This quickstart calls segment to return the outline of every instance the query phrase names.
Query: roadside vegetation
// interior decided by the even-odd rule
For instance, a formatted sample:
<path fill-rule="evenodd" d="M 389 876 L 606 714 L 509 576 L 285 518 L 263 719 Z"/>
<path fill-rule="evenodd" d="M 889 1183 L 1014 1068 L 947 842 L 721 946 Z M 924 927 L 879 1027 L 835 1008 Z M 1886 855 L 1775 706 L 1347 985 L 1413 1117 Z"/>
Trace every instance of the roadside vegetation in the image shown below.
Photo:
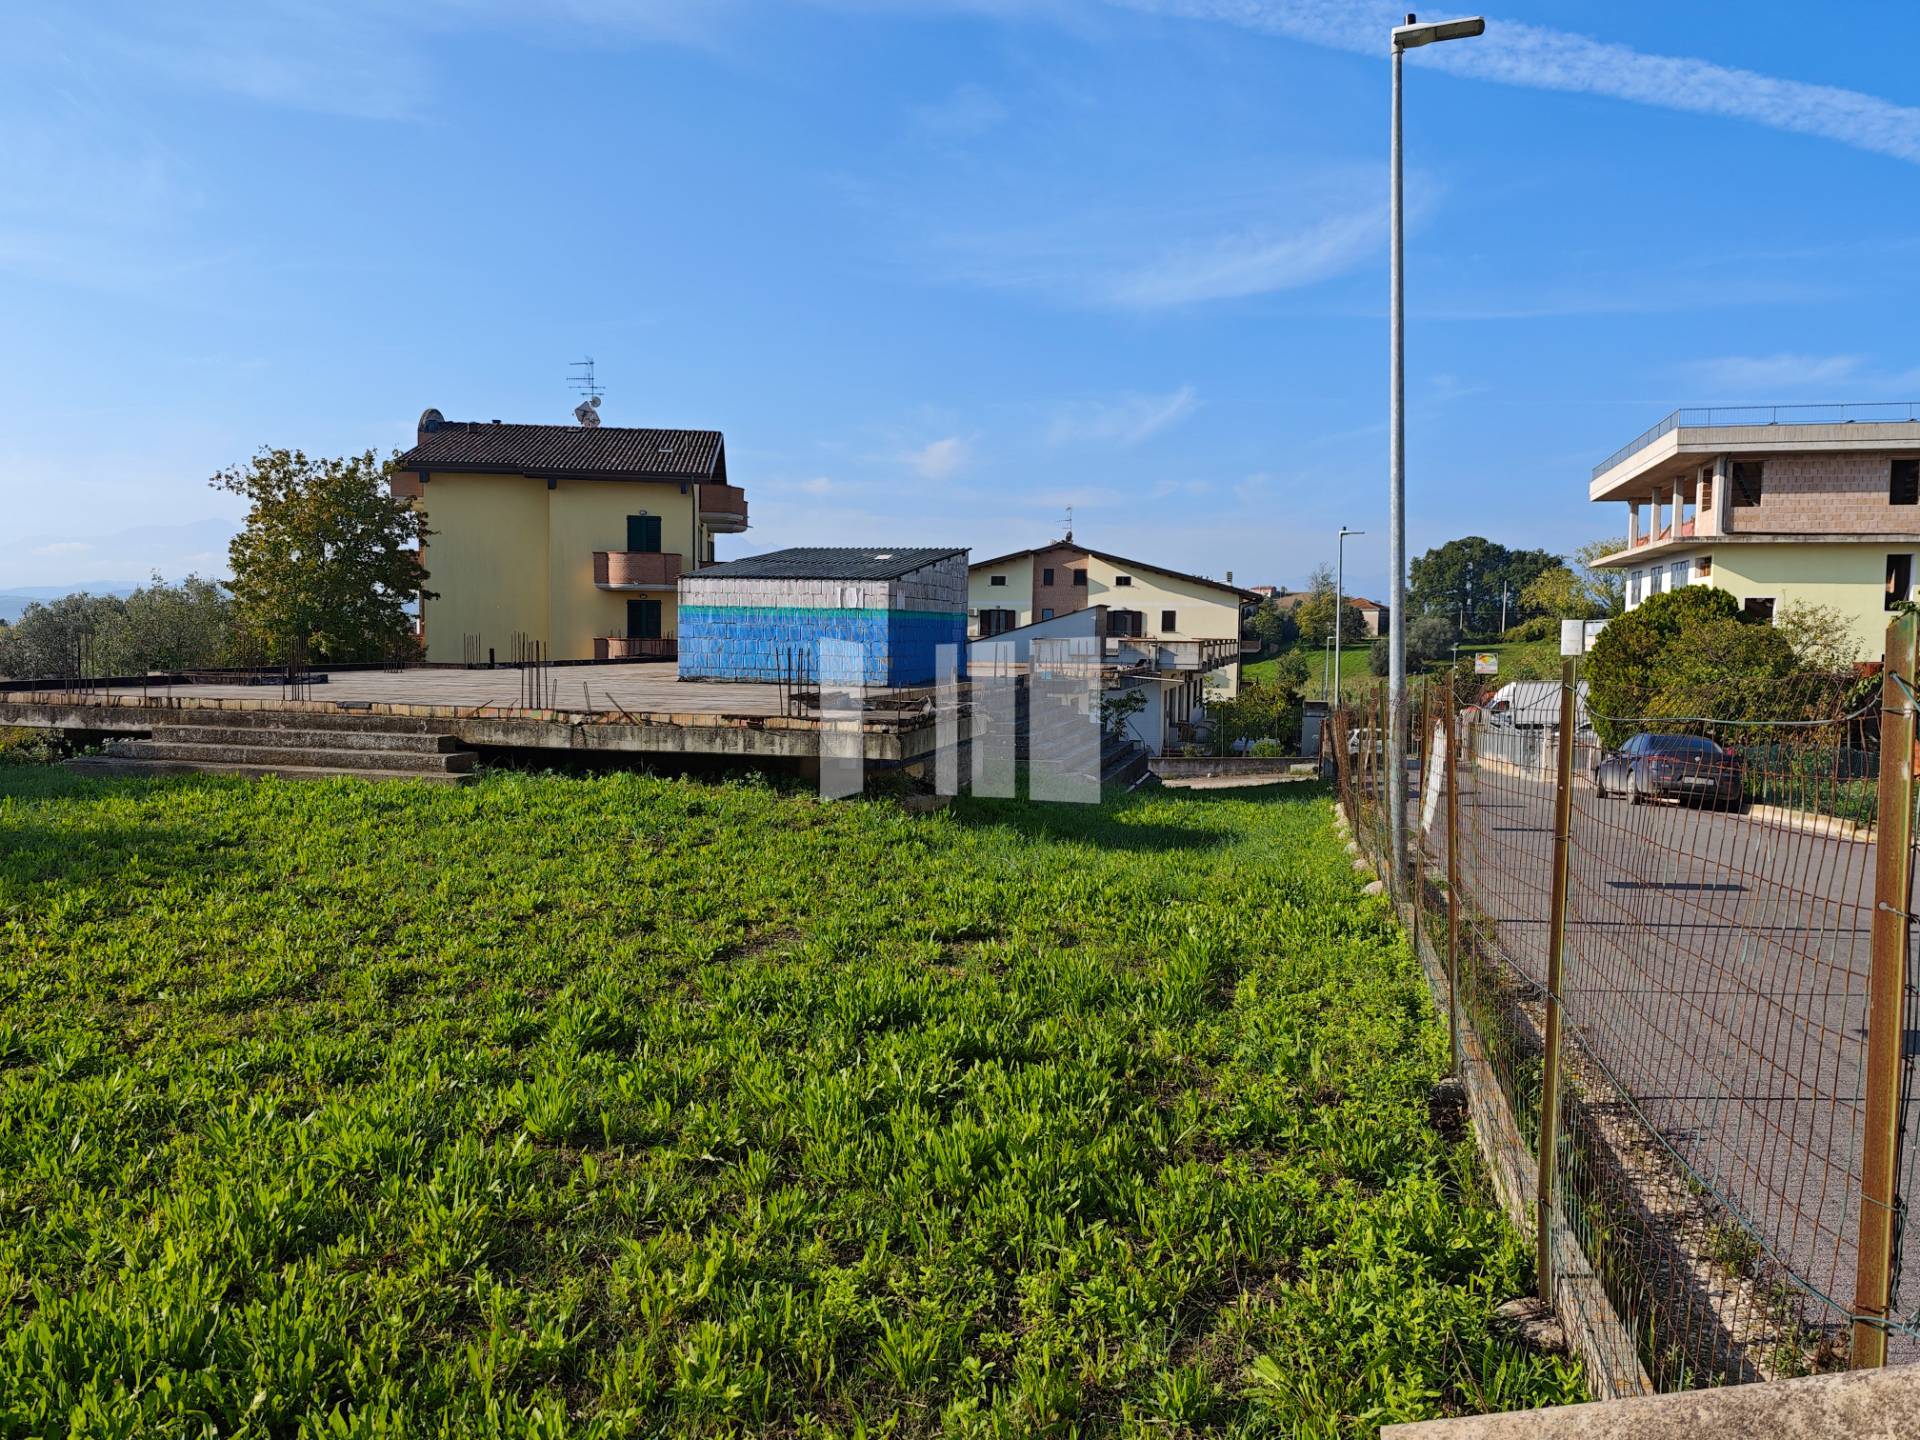
<path fill-rule="evenodd" d="M 758 785 L 492 775 L 469 789 L 216 780 L 83 781 L 44 767 L 5 766 L 0 786 L 0 1435 L 1163 1435 L 1359 1436 L 1389 1421 L 1580 1399 L 1572 1363 L 1524 1353 L 1490 1326 L 1495 1304 L 1528 1288 L 1529 1256 L 1484 1196 L 1470 1141 L 1436 1137 L 1425 1112 L 1446 1042 L 1386 901 L 1361 895 L 1317 786 L 1127 798 L 1094 808 L 977 801 L 918 819 L 883 801 L 832 805 Z"/>

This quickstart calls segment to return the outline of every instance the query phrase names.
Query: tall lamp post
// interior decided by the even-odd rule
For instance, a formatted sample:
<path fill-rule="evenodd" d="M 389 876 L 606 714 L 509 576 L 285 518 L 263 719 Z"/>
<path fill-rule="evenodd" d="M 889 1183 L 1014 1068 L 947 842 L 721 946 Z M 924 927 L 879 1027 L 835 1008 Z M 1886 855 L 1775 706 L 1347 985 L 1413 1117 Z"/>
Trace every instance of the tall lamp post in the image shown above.
<path fill-rule="evenodd" d="M 1477 17 L 1421 25 L 1411 13 L 1406 23 L 1390 31 L 1392 76 L 1390 190 L 1390 532 L 1388 798 L 1393 891 L 1403 893 L 1407 870 L 1406 780 L 1407 706 L 1405 638 L 1406 632 L 1404 406 L 1404 253 L 1402 151 L 1402 58 L 1405 50 L 1432 43 L 1484 34 L 1485 20 Z"/>
<path fill-rule="evenodd" d="M 1335 607 L 1332 618 L 1333 644 L 1333 670 L 1332 693 L 1333 702 L 1337 706 L 1341 678 L 1340 655 L 1344 617 L 1344 540 L 1350 536 L 1363 535 L 1367 532 L 1349 529 L 1343 525 L 1337 535 L 1337 550 Z"/>

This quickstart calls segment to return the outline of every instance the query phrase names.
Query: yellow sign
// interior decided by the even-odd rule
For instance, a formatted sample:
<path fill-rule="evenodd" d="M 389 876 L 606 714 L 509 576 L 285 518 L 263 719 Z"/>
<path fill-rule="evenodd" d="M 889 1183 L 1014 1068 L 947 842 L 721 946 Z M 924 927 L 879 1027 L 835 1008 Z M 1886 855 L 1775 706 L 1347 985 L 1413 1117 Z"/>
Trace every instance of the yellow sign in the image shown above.
<path fill-rule="evenodd" d="M 1498 673 L 1498 655 L 1491 652 L 1477 652 L 1473 658 L 1473 666 L 1475 675 L 1494 675 Z"/>

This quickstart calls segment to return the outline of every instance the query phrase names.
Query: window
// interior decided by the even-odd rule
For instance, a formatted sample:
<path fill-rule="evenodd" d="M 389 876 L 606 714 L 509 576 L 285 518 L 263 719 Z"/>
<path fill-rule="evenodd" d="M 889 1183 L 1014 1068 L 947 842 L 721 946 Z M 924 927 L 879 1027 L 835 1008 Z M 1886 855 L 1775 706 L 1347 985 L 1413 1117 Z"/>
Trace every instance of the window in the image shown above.
<path fill-rule="evenodd" d="M 1054 608 L 1049 607 L 1041 609 L 1040 619 L 1043 621 L 1049 621 L 1053 619 L 1055 614 Z"/>
<path fill-rule="evenodd" d="M 1762 497 L 1763 461 L 1736 461 L 1731 466 L 1732 505 L 1736 508 L 1749 508 L 1759 505 Z"/>
<path fill-rule="evenodd" d="M 1642 575 L 1641 571 L 1634 571 L 1629 574 L 1626 587 L 1626 603 L 1629 608 L 1639 604 Z"/>
<path fill-rule="evenodd" d="M 1162 610 L 1160 620 L 1160 628 L 1163 633 L 1171 633 L 1177 631 L 1177 616 L 1175 610 Z"/>
<path fill-rule="evenodd" d="M 1117 575 L 1114 581 L 1115 587 L 1130 587 L 1132 584 L 1132 577 L 1128 575 Z"/>
<path fill-rule="evenodd" d="M 1909 553 L 1897 553 L 1887 555 L 1884 609 L 1890 611 L 1910 598 L 1913 578 L 1913 555 Z"/>
<path fill-rule="evenodd" d="M 981 637 L 995 636 L 1015 628 L 1017 617 L 1013 610 L 1001 608 L 988 608 L 980 610 L 980 632 Z"/>
<path fill-rule="evenodd" d="M 1050 587 L 1054 585 L 1055 581 L 1053 568 L 1049 567 L 1044 567 L 1042 571 L 1042 585 L 1046 587 Z"/>
<path fill-rule="evenodd" d="M 1073 586 L 1084 588 L 1088 585 L 1088 571 L 1083 568 L 1075 568 L 1073 572 Z"/>
<path fill-rule="evenodd" d="M 1699 578 L 1704 579 L 1712 574 L 1712 556 L 1701 556 L 1696 563 L 1696 574 Z"/>
<path fill-rule="evenodd" d="M 1672 563 L 1669 568 L 1668 586 L 1669 590 L 1677 589 L 1686 586 L 1689 582 L 1690 561 L 1682 559 Z"/>
<path fill-rule="evenodd" d="M 630 552 L 659 553 L 661 549 L 661 517 L 656 515 L 641 514 L 627 516 L 627 540 L 626 549 Z"/>
<path fill-rule="evenodd" d="M 1703 512 L 1712 509 L 1713 497 L 1713 478 L 1710 473 L 1702 476 L 1699 485 L 1697 510 Z"/>
<path fill-rule="evenodd" d="M 1772 623 L 1774 616 L 1775 600 L 1771 597 L 1751 597 L 1744 600 L 1743 613 L 1750 618 Z"/>
<path fill-rule="evenodd" d="M 1144 632 L 1144 613 L 1134 610 L 1111 610 L 1108 619 L 1108 630 L 1110 635 L 1125 637 L 1141 637 Z"/>
<path fill-rule="evenodd" d="M 1003 575 L 992 575 L 989 579 L 990 586 L 995 587 L 1004 587 L 1007 582 L 1007 577 Z"/>
<path fill-rule="evenodd" d="M 1890 504 L 1897 506 L 1909 506 L 1920 505 L 1920 459 L 1905 458 L 1892 460 L 1890 474 Z"/>

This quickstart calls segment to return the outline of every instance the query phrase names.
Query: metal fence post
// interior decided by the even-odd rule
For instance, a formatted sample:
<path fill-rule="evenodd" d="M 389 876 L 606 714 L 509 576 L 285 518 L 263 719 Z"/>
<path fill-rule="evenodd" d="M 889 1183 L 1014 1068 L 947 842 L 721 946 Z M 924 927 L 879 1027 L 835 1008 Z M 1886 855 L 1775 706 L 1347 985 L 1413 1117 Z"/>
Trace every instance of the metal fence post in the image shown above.
<path fill-rule="evenodd" d="M 1450 1057 L 1450 1073 L 1457 1077 L 1459 1073 L 1459 1017 L 1458 994 L 1459 880 L 1457 853 L 1457 797 L 1458 757 L 1456 751 L 1456 706 L 1454 694 L 1454 678 L 1450 673 L 1444 695 L 1444 746 L 1446 818 L 1447 947 L 1446 956 Z"/>
<path fill-rule="evenodd" d="M 1551 1229 L 1556 1181 L 1561 1079 L 1562 981 L 1569 863 L 1573 770 L 1572 761 L 1575 721 L 1574 661 L 1563 659 L 1557 741 L 1552 873 L 1547 965 L 1545 1035 L 1538 1135 L 1537 1218 L 1537 1281 L 1539 1298 L 1551 1305 L 1553 1299 L 1553 1274 L 1551 1260 Z"/>
<path fill-rule="evenodd" d="M 1912 834 L 1914 783 L 1916 635 L 1920 618 L 1908 612 L 1897 617 L 1888 629 L 1881 703 L 1876 860 L 1868 1002 L 1864 1141 L 1851 1362 L 1854 1368 L 1880 1367 L 1887 1359 L 1886 1321 L 1891 1307 L 1900 1139 L 1901 1048 L 1906 1026 L 1904 1003 L 1911 924 Z"/>

